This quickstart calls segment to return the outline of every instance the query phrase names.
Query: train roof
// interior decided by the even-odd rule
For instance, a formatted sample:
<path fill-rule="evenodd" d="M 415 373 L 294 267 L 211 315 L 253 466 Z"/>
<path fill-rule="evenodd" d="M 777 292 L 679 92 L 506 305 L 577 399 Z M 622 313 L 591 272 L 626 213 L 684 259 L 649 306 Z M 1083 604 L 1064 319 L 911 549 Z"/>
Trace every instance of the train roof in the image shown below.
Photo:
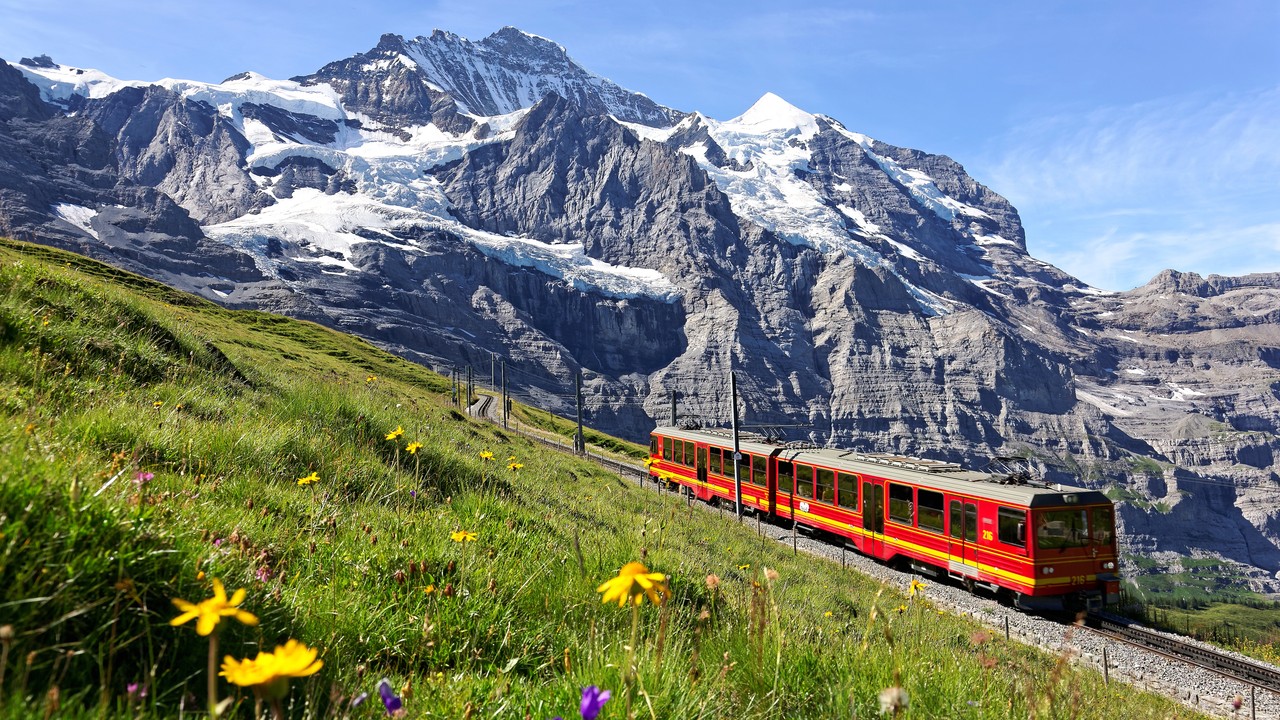
<path fill-rule="evenodd" d="M 880 453 L 863 453 L 855 451 L 796 444 L 782 444 L 755 434 L 739 433 L 739 445 L 742 451 L 758 454 L 776 454 L 782 460 L 809 464 L 905 482 L 955 494 L 978 495 L 1000 502 L 1028 506 L 1111 504 L 1111 500 L 1099 491 L 1068 485 L 1047 483 L 1034 480 L 1021 482 L 1010 479 L 1010 475 L 969 470 L 957 464 L 908 456 Z M 730 447 L 733 441 L 732 431 L 725 429 L 706 429 L 692 430 L 670 427 L 658 427 L 653 432 L 661 435 Z"/>

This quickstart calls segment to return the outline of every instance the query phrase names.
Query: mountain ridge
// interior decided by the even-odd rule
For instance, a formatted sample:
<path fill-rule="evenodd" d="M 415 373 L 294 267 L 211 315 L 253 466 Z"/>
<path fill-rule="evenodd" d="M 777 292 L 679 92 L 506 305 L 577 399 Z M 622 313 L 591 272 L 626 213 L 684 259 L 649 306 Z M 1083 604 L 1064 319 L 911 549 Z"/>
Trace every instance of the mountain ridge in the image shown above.
<path fill-rule="evenodd" d="M 231 306 L 272 310 L 351 331 L 428 364 L 486 366 L 499 354 L 520 371 L 521 393 L 554 409 L 568 410 L 565 387 L 582 371 L 592 424 L 638 440 L 668 409 L 672 391 L 685 396 L 684 411 L 715 423 L 729 416 L 726 376 L 737 372 L 745 414 L 756 424 L 801 426 L 808 440 L 867 450 L 928 454 L 971 463 L 999 454 L 1026 454 L 1042 475 L 1140 497 L 1121 512 L 1135 552 L 1201 548 L 1245 566 L 1258 590 L 1280 591 L 1280 508 L 1264 491 L 1280 483 L 1274 459 L 1280 448 L 1280 274 L 1224 278 L 1169 271 L 1128 293 L 1102 292 L 1031 256 L 1016 208 L 949 157 L 885 144 L 768 93 L 739 117 L 724 121 L 669 109 L 588 73 L 550 40 L 507 27 L 475 43 L 443 30 L 411 40 L 385 34 L 374 48 L 285 82 L 245 72 L 220 83 L 129 83 L 45 61 L 0 68 L 0 230 L 94 255 Z M 1204 438 L 1205 420 L 1227 429 Z"/>

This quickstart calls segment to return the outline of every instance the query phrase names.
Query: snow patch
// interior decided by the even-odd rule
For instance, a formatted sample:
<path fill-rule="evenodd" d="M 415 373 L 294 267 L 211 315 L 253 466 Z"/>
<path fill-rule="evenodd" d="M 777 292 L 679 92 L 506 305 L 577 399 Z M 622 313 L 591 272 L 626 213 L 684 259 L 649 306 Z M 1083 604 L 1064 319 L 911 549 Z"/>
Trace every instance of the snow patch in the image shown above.
<path fill-rule="evenodd" d="M 1128 417 L 1133 415 L 1133 412 L 1121 409 L 1092 394 L 1077 388 L 1076 395 L 1078 399 L 1096 407 L 1105 412 L 1117 417 Z"/>
<path fill-rule="evenodd" d="M 98 214 L 97 210 L 77 205 L 65 203 L 61 203 L 51 207 L 56 216 L 78 228 L 96 239 L 100 239 L 98 233 L 91 225 L 91 221 Z"/>
<path fill-rule="evenodd" d="M 1196 397 L 1204 396 L 1205 393 L 1182 387 L 1175 383 L 1168 383 L 1172 392 L 1170 400 L 1182 402 L 1188 401 Z"/>
<path fill-rule="evenodd" d="M 1138 368 L 1127 368 L 1122 371 L 1127 374 L 1140 376 L 1148 374 L 1146 370 Z"/>

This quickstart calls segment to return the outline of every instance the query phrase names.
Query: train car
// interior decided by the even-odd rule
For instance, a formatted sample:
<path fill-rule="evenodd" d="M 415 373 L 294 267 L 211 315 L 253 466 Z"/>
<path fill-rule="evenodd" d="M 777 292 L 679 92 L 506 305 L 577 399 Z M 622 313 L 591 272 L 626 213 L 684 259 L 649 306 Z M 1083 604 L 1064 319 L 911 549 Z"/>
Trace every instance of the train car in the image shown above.
<path fill-rule="evenodd" d="M 780 523 L 793 522 L 840 537 L 866 555 L 938 577 L 949 576 L 969 587 L 1008 592 L 1020 608 L 1096 607 L 1119 602 L 1119 580 L 1113 504 L 1103 493 L 1083 488 L 1039 482 L 1021 473 L 975 472 L 954 464 L 909 457 L 780 444 L 756 435 L 740 435 L 738 468 L 744 507 Z M 659 427 L 651 435 L 649 473 L 655 480 L 681 486 L 698 499 L 735 501 L 733 439 L 729 431 Z"/>

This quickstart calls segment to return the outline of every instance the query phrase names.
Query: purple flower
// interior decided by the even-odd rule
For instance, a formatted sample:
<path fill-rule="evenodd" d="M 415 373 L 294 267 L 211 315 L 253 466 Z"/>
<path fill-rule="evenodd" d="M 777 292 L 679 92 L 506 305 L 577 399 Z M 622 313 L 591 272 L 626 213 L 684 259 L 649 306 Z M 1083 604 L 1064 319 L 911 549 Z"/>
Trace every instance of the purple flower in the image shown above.
<path fill-rule="evenodd" d="M 395 695 L 391 685 L 387 678 L 382 678 L 377 685 L 377 690 L 381 698 L 388 715 L 393 715 L 401 710 L 403 706 L 401 699 Z"/>
<path fill-rule="evenodd" d="M 350 707 L 353 708 L 359 707 L 362 704 L 368 699 L 369 695 L 367 692 L 361 692 L 360 694 L 351 700 Z"/>
<path fill-rule="evenodd" d="M 412 498 L 416 499 L 417 494 L 415 489 L 410 491 L 411 498 Z"/>
<path fill-rule="evenodd" d="M 140 471 L 135 474 L 134 479 L 135 484 L 140 487 L 151 481 L 154 477 L 154 473 L 149 472 Z"/>
<path fill-rule="evenodd" d="M 601 690 L 594 685 L 583 688 L 580 706 L 580 714 L 584 720 L 595 720 L 604 706 L 611 696 L 611 692 L 607 690 Z"/>
<path fill-rule="evenodd" d="M 140 699 L 147 697 L 147 685 L 138 683 L 128 683 L 126 687 L 128 697 L 132 700 L 136 698 Z"/>

